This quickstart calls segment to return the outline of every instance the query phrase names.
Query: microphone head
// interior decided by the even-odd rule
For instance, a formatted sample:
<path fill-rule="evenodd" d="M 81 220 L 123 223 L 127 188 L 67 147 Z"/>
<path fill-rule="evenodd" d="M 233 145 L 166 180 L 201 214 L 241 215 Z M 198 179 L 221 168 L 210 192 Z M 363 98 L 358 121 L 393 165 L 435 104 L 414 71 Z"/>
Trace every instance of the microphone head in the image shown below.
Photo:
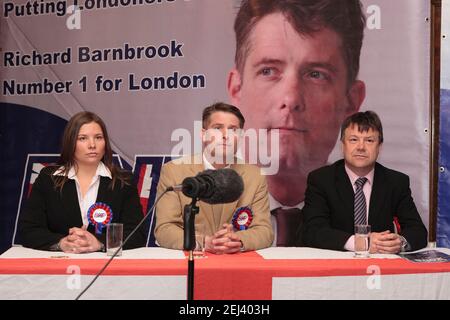
<path fill-rule="evenodd" d="M 184 179 L 182 183 L 182 190 L 183 194 L 189 197 L 194 198 L 205 198 L 211 197 L 215 189 L 215 185 L 214 181 L 210 175 L 206 174 L 202 175 L 204 173 L 202 172 L 193 177 L 189 177 Z"/>
<path fill-rule="evenodd" d="M 211 170 L 206 170 L 198 174 L 197 177 L 200 177 L 210 179 L 214 182 L 214 185 L 211 193 L 206 196 L 199 197 L 199 199 L 207 203 L 212 204 L 228 203 L 233 202 L 239 199 L 243 192 L 244 184 L 241 176 L 235 171 L 226 167 L 225 169 Z"/>

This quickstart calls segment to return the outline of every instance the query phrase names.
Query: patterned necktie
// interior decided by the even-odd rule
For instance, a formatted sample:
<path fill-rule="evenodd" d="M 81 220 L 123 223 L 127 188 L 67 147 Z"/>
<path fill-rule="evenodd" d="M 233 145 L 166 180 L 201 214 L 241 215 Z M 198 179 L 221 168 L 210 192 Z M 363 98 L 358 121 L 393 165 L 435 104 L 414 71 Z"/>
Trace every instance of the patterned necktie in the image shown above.
<path fill-rule="evenodd" d="M 271 211 L 271 213 L 276 219 L 277 229 L 276 238 L 277 236 L 277 241 L 276 245 L 282 247 L 290 246 L 294 244 L 295 240 L 296 233 L 302 222 L 302 217 L 301 210 L 297 208 L 287 209 L 278 208 Z"/>
<path fill-rule="evenodd" d="M 360 177 L 355 181 L 356 188 L 354 202 L 354 213 L 355 225 L 360 225 L 367 224 L 366 211 L 366 203 L 365 196 L 363 191 L 363 187 L 367 180 L 368 179 L 364 177 Z"/>

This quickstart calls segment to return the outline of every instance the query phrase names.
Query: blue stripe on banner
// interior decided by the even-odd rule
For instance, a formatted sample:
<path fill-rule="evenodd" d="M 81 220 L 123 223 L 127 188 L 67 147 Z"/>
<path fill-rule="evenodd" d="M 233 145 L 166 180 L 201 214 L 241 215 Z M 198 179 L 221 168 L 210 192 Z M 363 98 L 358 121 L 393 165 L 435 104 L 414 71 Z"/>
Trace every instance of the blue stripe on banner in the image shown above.
<path fill-rule="evenodd" d="M 436 235 L 437 245 L 440 247 L 446 247 L 450 248 L 450 167 L 450 90 L 441 89 L 440 122 L 440 139 L 439 144 L 440 148 L 439 163 L 439 167 L 444 169 L 444 171 L 440 170 L 438 186 L 438 202 L 437 225 Z"/>
<path fill-rule="evenodd" d="M 59 154 L 60 144 L 63 131 L 67 121 L 48 112 L 43 111 L 39 109 L 16 104 L 0 103 L 0 144 L 1 148 L 0 157 L 0 192 L 2 199 L 0 202 L 0 254 L 11 246 L 13 235 L 15 228 L 16 219 L 21 193 L 24 170 L 28 154 Z"/>

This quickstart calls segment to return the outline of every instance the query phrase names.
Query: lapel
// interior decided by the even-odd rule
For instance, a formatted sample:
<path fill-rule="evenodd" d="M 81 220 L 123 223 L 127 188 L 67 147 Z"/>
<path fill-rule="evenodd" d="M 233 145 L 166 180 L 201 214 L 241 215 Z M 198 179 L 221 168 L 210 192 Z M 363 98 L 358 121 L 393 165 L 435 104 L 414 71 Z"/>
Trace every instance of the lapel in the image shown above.
<path fill-rule="evenodd" d="M 211 230 L 221 229 L 224 223 L 231 223 L 230 218 L 230 212 L 234 213 L 236 207 L 239 200 L 234 201 L 236 202 L 215 205 L 216 208 L 220 210 L 217 206 L 221 206 L 222 208 L 220 216 L 220 221 L 215 221 L 214 216 L 213 205 L 208 204 L 201 201 L 197 202 L 201 212 L 203 212 L 203 217 L 211 227 Z M 190 176 L 195 176 L 200 172 L 205 170 L 203 163 L 203 159 L 202 154 L 198 154 L 193 157 L 193 163 L 190 167 Z M 233 164 L 229 167 L 238 172 L 242 177 L 244 173 L 240 171 L 240 166 Z"/>
<path fill-rule="evenodd" d="M 373 225 L 375 219 L 381 212 L 382 206 L 384 202 L 385 196 L 387 191 L 385 185 L 386 187 L 385 180 L 385 172 L 382 166 L 377 163 L 376 162 L 374 174 L 374 179 L 370 198 L 369 217 L 369 224 Z"/>
<path fill-rule="evenodd" d="M 61 200 L 61 207 L 64 208 L 63 211 L 67 216 L 67 224 L 69 228 L 74 226 L 81 227 L 82 225 L 81 210 L 79 204 L 75 181 L 69 178 L 64 185 Z"/>
<path fill-rule="evenodd" d="M 114 189 L 111 193 L 111 190 L 108 191 L 109 185 L 111 181 L 109 178 L 105 177 L 100 177 L 100 182 L 96 200 L 96 202 L 102 202 L 108 205 L 108 206 L 112 207 L 112 204 L 114 196 Z M 116 184 L 121 182 L 117 181 L 116 180 Z M 114 216 L 114 211 L 113 213 L 113 218 Z"/>
<path fill-rule="evenodd" d="M 121 220 L 116 211 L 115 213 L 115 208 L 113 208 L 114 191 L 108 190 L 110 181 L 111 181 L 109 178 L 105 177 L 100 177 L 100 182 L 97 194 L 97 197 L 95 202 L 101 202 L 106 204 L 111 207 L 112 213 L 112 222 L 120 221 Z M 93 225 L 89 224 L 88 229 L 88 231 L 94 234 L 95 234 L 95 229 Z M 115 183 L 119 183 L 121 182 L 117 182 Z"/>
<path fill-rule="evenodd" d="M 216 230 L 216 225 L 214 219 L 214 213 L 212 209 L 212 205 L 209 204 L 202 201 L 198 201 L 197 204 L 199 208 L 199 214 L 201 211 L 202 216 L 206 223 L 210 225 L 210 230 Z M 194 177 L 199 173 L 205 170 L 203 163 L 203 159 L 201 154 L 197 154 L 192 157 L 192 164 L 187 166 L 189 168 L 188 173 L 186 177 Z M 192 202 L 190 198 L 188 204 Z"/>
<path fill-rule="evenodd" d="M 241 194 L 241 197 L 237 200 L 233 202 L 229 203 L 224 203 L 222 207 L 222 211 L 221 218 L 220 227 L 225 223 L 231 223 L 231 220 L 229 221 L 230 214 L 226 213 L 232 212 L 231 216 L 233 214 L 234 214 L 238 202 L 240 198 L 244 197 Z M 245 172 L 240 170 L 241 166 L 240 166 L 236 164 L 231 164 L 230 168 L 236 171 L 242 178 L 245 182 Z M 245 183 L 244 185 L 244 192 L 245 190 Z"/>
<path fill-rule="evenodd" d="M 336 163 L 336 189 L 344 207 L 344 210 L 343 214 L 348 215 L 353 223 L 354 217 L 354 191 L 349 178 L 345 170 L 344 161 L 342 160 Z"/>

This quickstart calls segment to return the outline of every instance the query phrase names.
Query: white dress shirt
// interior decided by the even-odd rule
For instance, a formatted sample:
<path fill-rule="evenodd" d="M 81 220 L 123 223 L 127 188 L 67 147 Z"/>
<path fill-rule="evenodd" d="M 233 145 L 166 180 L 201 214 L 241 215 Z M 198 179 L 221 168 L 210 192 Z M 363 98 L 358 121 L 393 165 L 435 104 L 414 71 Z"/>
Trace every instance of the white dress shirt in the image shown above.
<path fill-rule="evenodd" d="M 203 162 L 205 170 L 216 170 L 216 169 L 207 159 L 207 158 L 203 152 Z M 228 164 L 225 168 L 230 168 L 231 166 L 231 164 Z"/>
<path fill-rule="evenodd" d="M 107 177 L 113 179 L 110 170 L 105 166 L 103 162 L 100 162 L 85 195 L 82 197 L 80 185 L 74 167 L 71 167 L 68 173 L 68 179 L 71 179 L 75 181 L 79 205 L 81 212 L 81 216 L 83 225 L 88 226 L 87 210 L 96 202 L 100 181 L 100 176 Z M 55 171 L 54 175 L 62 175 L 63 166 L 61 167 L 56 171 Z"/>
<path fill-rule="evenodd" d="M 374 174 L 374 169 L 372 169 L 368 174 L 364 176 L 367 180 L 363 187 L 363 192 L 365 197 L 366 203 L 366 221 L 370 220 L 368 216 L 369 214 L 370 198 L 373 184 Z M 357 175 L 346 166 L 345 165 L 345 169 L 348 176 L 352 185 L 354 192 L 356 192 L 356 187 L 355 183 L 358 178 L 361 178 Z M 354 235 L 352 235 L 347 241 L 344 247 L 344 249 L 348 250 L 349 251 L 354 251 Z"/>

